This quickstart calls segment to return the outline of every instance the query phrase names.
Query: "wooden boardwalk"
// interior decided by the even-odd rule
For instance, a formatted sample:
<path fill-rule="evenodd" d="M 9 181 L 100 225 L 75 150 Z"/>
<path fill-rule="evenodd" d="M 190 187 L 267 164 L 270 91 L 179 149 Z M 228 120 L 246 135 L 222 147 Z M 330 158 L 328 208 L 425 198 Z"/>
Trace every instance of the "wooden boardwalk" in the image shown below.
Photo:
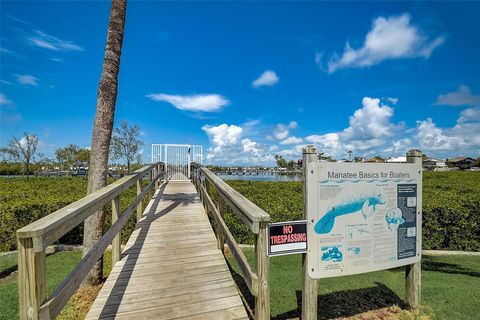
<path fill-rule="evenodd" d="M 204 209 L 193 184 L 188 181 L 183 182 L 171 182 L 157 190 L 123 251 L 121 260 L 115 264 L 109 276 L 85 319 L 248 319 L 246 312 L 223 255 L 217 247 L 217 241 Z"/>

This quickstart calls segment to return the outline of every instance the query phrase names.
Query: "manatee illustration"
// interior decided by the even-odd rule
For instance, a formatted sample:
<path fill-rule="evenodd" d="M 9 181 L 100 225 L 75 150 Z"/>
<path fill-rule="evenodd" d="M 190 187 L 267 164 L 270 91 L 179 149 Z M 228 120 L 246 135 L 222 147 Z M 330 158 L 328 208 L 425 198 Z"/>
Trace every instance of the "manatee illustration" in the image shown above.
<path fill-rule="evenodd" d="M 331 209 L 319 220 L 317 222 L 314 227 L 314 231 L 318 234 L 325 234 L 330 232 L 333 228 L 336 217 L 361 211 L 363 217 L 366 219 L 370 217 L 375 213 L 377 205 L 386 203 L 385 196 L 383 192 L 376 191 L 369 194 L 361 195 L 354 199 L 341 202 L 331 207 Z"/>

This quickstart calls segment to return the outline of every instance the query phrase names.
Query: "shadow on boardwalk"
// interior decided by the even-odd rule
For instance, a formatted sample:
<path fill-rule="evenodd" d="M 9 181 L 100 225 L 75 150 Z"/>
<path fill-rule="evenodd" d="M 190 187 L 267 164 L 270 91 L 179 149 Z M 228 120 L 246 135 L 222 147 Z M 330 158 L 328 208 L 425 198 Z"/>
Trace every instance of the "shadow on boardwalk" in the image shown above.
<path fill-rule="evenodd" d="M 164 184 L 160 190 L 152 197 L 152 201 L 148 212 L 144 213 L 144 220 L 137 224 L 136 230 L 140 229 L 139 233 L 136 238 L 135 243 L 128 249 L 121 254 L 121 259 L 126 261 L 124 265 L 132 264 L 135 265 L 138 259 L 141 248 L 142 248 L 152 222 L 169 213 L 181 203 L 179 202 L 175 202 L 159 212 L 155 212 L 162 197 L 166 186 Z M 111 291 L 116 293 L 108 296 L 108 298 L 100 314 L 100 318 L 105 317 L 114 317 L 116 314 L 120 305 L 119 303 L 115 303 L 115 301 L 122 300 L 124 294 L 127 287 L 128 282 L 132 275 L 134 268 L 122 268 L 122 269 Z"/>

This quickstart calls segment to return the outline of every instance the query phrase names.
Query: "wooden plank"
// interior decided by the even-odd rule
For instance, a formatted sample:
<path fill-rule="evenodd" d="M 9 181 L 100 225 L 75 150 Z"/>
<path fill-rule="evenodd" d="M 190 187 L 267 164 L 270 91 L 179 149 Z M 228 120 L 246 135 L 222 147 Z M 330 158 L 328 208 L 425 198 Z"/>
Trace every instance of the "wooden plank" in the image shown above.
<path fill-rule="evenodd" d="M 201 193 L 202 193 L 207 205 L 210 209 L 216 221 L 218 229 L 223 233 L 226 242 L 230 249 L 232 254 L 240 268 L 243 277 L 251 293 L 256 296 L 258 291 L 257 280 L 257 275 L 253 273 L 249 264 L 243 252 L 239 247 L 230 231 L 221 217 L 217 209 L 203 186 L 200 186 Z"/>
<path fill-rule="evenodd" d="M 149 295 L 141 299 L 132 302 L 128 302 L 118 298 L 114 301 L 111 299 L 108 300 L 107 304 L 100 308 L 91 309 L 89 316 L 97 317 L 120 316 L 124 314 L 137 313 L 154 308 L 181 305 L 186 305 L 194 303 L 230 297 L 238 297 L 238 292 L 234 286 L 224 288 L 212 289 L 205 291 L 199 291 L 191 293 L 186 293 L 178 295 L 170 295 L 166 297 L 153 299 L 153 301 Z"/>
<path fill-rule="evenodd" d="M 210 266 L 201 268 L 185 269 L 180 269 L 170 268 L 169 270 L 161 269 L 157 269 L 153 270 L 149 269 L 142 269 L 135 272 L 123 272 L 115 273 L 110 276 L 111 281 L 115 280 L 117 282 L 123 279 L 134 282 L 138 280 L 138 282 L 142 282 L 161 278 L 163 282 L 165 280 L 187 277 L 190 277 L 198 275 L 202 275 L 221 272 L 229 270 L 226 264 L 219 264 L 221 265 Z"/>
<path fill-rule="evenodd" d="M 162 261 L 156 262 L 150 261 L 149 264 L 135 264 L 136 261 L 132 261 L 132 264 L 116 265 L 111 270 L 110 274 L 113 274 L 128 271 L 132 271 L 137 272 L 141 270 L 146 270 L 147 272 L 152 269 L 158 271 L 163 271 L 172 270 L 172 268 L 178 268 L 187 269 L 208 267 L 211 266 L 224 265 L 225 261 L 223 258 L 219 258 L 213 259 L 209 256 L 202 257 L 191 259 L 185 259 L 170 261 Z"/>
<path fill-rule="evenodd" d="M 120 260 L 121 252 L 121 238 L 120 231 L 114 238 L 112 242 L 112 264 L 114 264 Z M 120 196 L 116 196 L 112 201 L 112 224 L 119 220 L 118 219 L 119 215 L 121 211 L 120 204 Z"/>
<path fill-rule="evenodd" d="M 228 279 L 204 283 L 200 283 L 192 285 L 178 284 L 173 288 L 154 289 L 149 290 L 146 296 L 145 291 L 137 292 L 129 292 L 118 294 L 113 293 L 109 295 L 100 296 L 96 299 L 92 309 L 101 308 L 108 301 L 113 301 L 114 302 L 119 301 L 127 303 L 133 303 L 137 301 L 150 300 L 172 296 L 172 289 L 174 290 L 174 295 L 192 294 L 198 292 L 222 288 L 233 288 L 237 291 L 235 284 L 229 279 Z"/>
<path fill-rule="evenodd" d="M 163 319 L 173 319 L 181 317 L 189 317 L 213 311 L 227 309 L 238 306 L 243 306 L 239 296 L 229 297 L 203 301 L 187 304 L 168 306 L 155 306 L 151 308 L 142 310 L 141 312 L 137 312 L 134 310 L 122 314 L 118 314 L 114 317 L 117 319 L 130 319 L 134 316 L 140 318 Z M 100 317 L 102 320 L 104 317 Z"/>
<path fill-rule="evenodd" d="M 129 246 L 125 246 L 124 254 L 132 254 L 137 253 L 141 250 L 143 252 L 168 252 L 169 245 L 161 241 L 155 243 L 151 243 L 147 246 L 143 246 L 142 244 L 134 244 Z M 179 244 L 174 248 L 177 250 L 187 250 L 191 248 L 192 244 L 196 244 L 196 248 L 202 249 L 204 246 L 204 249 L 212 247 L 212 243 L 217 243 L 214 239 L 203 241 L 199 244 L 195 239 L 191 241 L 185 241 Z"/>
<path fill-rule="evenodd" d="M 168 290 L 171 292 L 174 290 L 179 290 L 185 286 L 191 287 L 197 285 L 211 285 L 212 283 L 228 281 L 233 281 L 230 272 L 222 272 L 206 275 L 195 276 L 182 280 L 181 284 L 179 279 L 175 279 L 167 281 L 159 281 L 152 283 L 151 281 L 146 283 L 138 282 L 126 284 L 110 285 L 108 286 L 104 285 L 96 298 L 107 297 L 111 295 L 126 295 L 136 293 L 148 293 L 154 290 Z"/>
<path fill-rule="evenodd" d="M 195 315 L 189 315 L 188 317 L 184 317 L 176 318 L 177 319 L 201 320 L 237 320 L 239 319 L 246 320 L 250 319 L 245 315 L 245 308 L 242 306 L 239 306 L 210 312 L 207 312 Z"/>

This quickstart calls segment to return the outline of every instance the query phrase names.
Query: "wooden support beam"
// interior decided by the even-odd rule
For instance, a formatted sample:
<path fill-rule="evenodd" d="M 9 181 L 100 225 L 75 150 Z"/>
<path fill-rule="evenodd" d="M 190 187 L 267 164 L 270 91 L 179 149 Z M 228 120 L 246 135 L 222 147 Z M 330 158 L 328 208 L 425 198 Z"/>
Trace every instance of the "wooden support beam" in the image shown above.
<path fill-rule="evenodd" d="M 219 249 L 224 253 L 224 242 L 225 244 L 223 233 L 218 231 L 217 232 L 217 244 Z M 218 211 L 220 216 L 223 221 L 224 217 L 224 213 L 225 207 L 224 208 L 225 203 L 223 199 L 224 198 L 218 197 Z M 217 229 L 219 228 L 217 225 Z"/>
<path fill-rule="evenodd" d="M 258 280 L 258 293 L 255 299 L 255 320 L 265 320 L 270 319 L 270 299 L 269 276 L 269 258 L 267 255 L 267 246 L 266 229 L 267 223 L 263 222 L 260 222 L 259 227 L 259 232 L 256 236 L 255 248 L 256 266 L 256 272 Z"/>
<path fill-rule="evenodd" d="M 19 301 L 19 316 L 21 320 L 27 319 L 31 319 L 35 320 L 40 319 L 49 319 L 47 314 L 40 314 L 40 306 L 46 301 L 46 276 L 45 251 L 37 252 L 34 251 L 33 240 L 32 238 L 19 238 L 17 242 L 18 244 L 18 279 Z"/>
<path fill-rule="evenodd" d="M 121 251 L 121 229 L 120 232 L 113 238 L 112 243 L 112 266 L 114 266 L 116 262 L 120 261 Z M 120 204 L 120 196 L 116 196 L 112 201 L 112 226 L 118 219 L 119 215 L 121 211 Z"/>
<path fill-rule="evenodd" d="M 142 217 L 143 210 L 142 207 L 142 202 L 140 202 L 136 209 L 136 219 L 137 223 Z M 142 191 L 141 184 L 141 179 L 137 181 L 136 186 L 137 192 L 137 196 L 139 196 L 140 195 Z"/>
<path fill-rule="evenodd" d="M 405 283 L 406 301 L 408 305 L 412 308 L 416 308 L 420 306 L 421 292 L 421 262 L 417 262 L 406 266 Z M 422 158 L 423 154 L 420 150 L 412 149 L 407 152 L 406 157 L 408 163 L 415 163 L 418 165 L 418 169 L 421 174 L 422 170 Z M 422 206 L 421 195 L 417 199 L 417 204 L 418 208 L 417 219 L 421 219 Z M 417 233 L 417 242 L 421 243 L 422 236 L 420 227 Z M 421 226 L 421 220 L 420 223 Z"/>
<path fill-rule="evenodd" d="M 317 299 L 318 281 L 310 278 L 308 274 L 308 254 L 302 254 L 303 274 L 302 301 L 302 319 L 307 320 L 313 320 L 317 319 Z M 304 204 L 304 219 L 308 219 L 308 215 L 307 210 L 308 206 L 307 199 L 308 189 L 307 191 L 308 180 L 310 176 L 307 168 L 309 163 L 317 161 L 316 147 L 312 145 L 303 148 L 303 182 Z"/>

